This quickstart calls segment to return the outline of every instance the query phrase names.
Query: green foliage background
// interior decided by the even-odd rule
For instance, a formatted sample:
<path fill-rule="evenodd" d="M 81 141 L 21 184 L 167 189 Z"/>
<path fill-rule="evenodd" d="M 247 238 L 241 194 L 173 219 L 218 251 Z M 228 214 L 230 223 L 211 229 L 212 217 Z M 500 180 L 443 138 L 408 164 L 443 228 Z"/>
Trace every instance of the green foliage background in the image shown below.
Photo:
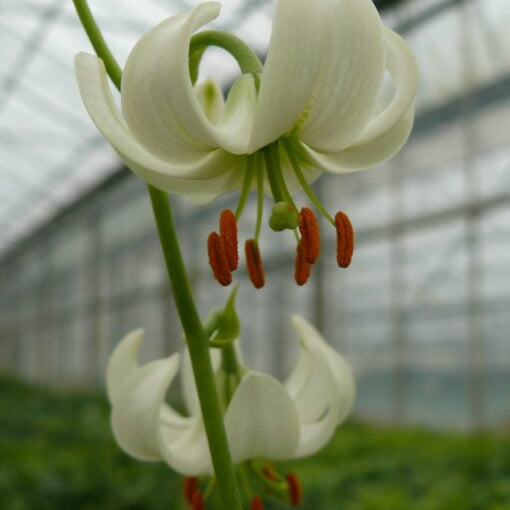
<path fill-rule="evenodd" d="M 181 499 L 181 479 L 162 463 L 144 463 L 132 460 L 120 451 L 113 441 L 109 426 L 109 409 L 103 395 L 49 391 L 0 378 L 0 506 L 2 510 L 88 509 L 129 510 L 153 509 L 178 510 L 186 508 Z M 300 475 L 304 488 L 303 510 L 510 510 L 510 436 L 482 434 L 472 436 L 415 429 L 385 429 L 355 423 L 342 426 L 330 446 L 314 458 L 278 466 L 283 473 L 291 469 Z M 267 502 L 266 508 L 274 510 L 288 508 L 280 503 Z"/>

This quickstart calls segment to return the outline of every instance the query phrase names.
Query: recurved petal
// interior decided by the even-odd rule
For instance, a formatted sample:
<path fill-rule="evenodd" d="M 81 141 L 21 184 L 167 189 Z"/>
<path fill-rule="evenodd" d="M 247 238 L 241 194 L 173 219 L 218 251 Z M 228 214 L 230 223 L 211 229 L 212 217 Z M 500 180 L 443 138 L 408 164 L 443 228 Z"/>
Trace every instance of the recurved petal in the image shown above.
<path fill-rule="evenodd" d="M 391 30 L 385 28 L 384 33 L 387 49 L 387 68 L 395 85 L 395 92 L 392 99 L 385 109 L 374 117 L 360 134 L 348 148 L 340 152 L 319 151 L 302 144 L 295 148 L 305 162 L 311 166 L 335 173 L 344 173 L 370 167 L 381 163 L 389 159 L 399 151 L 408 138 L 412 128 L 414 117 L 414 102 L 418 81 L 418 73 L 415 59 L 411 51 L 403 39 Z"/>
<path fill-rule="evenodd" d="M 380 18 L 371 0 L 278 0 L 270 47 L 262 76 L 258 104 L 250 146 L 250 151 L 258 149 L 297 127 L 301 133 L 301 138 L 314 149 L 340 151 L 349 145 L 364 128 L 374 111 L 384 71 L 385 55 Z"/>
<path fill-rule="evenodd" d="M 174 378 L 179 366 L 179 355 L 176 354 L 168 358 L 148 363 L 140 367 L 131 376 L 115 398 L 112 406 L 111 423 L 114 436 L 117 442 L 126 453 L 140 460 L 159 460 L 162 456 L 159 450 L 158 435 L 161 426 L 160 415 L 166 392 L 169 386 Z"/>
<path fill-rule="evenodd" d="M 250 124 L 241 127 L 237 124 L 215 126 L 207 118 L 194 93 L 189 71 L 189 46 L 192 35 L 199 28 L 216 17 L 221 6 L 215 2 L 203 2 L 193 9 L 174 16 L 162 22 L 145 34 L 135 46 L 128 58 L 123 74 L 122 93 L 122 104 L 125 117 L 130 129 L 138 140 L 155 154 L 163 158 L 170 157 L 174 151 L 190 145 L 200 149 L 208 149 L 220 147 L 230 152 L 240 154 L 245 152 L 251 125 L 251 118 L 246 119 Z"/>
<path fill-rule="evenodd" d="M 212 463 L 203 421 L 200 414 L 187 419 L 187 426 L 181 430 L 181 433 L 176 435 L 174 429 L 161 426 L 158 432 L 157 437 L 159 445 L 159 452 L 168 465 L 185 476 L 194 476 L 207 473 L 212 475 Z"/>
<path fill-rule="evenodd" d="M 292 457 L 298 447 L 300 435 L 298 417 L 293 403 L 287 391 L 282 384 L 272 377 L 268 375 L 256 372 L 249 372 L 243 378 L 230 403 L 225 416 L 225 426 L 233 460 L 236 463 L 252 458 L 262 457 L 274 459 L 283 459 Z"/>
<path fill-rule="evenodd" d="M 141 329 L 137 329 L 128 333 L 117 345 L 110 356 L 107 367 L 106 380 L 106 385 L 107 393 L 110 403 L 113 403 L 115 399 L 119 394 L 122 388 L 138 368 L 138 356 L 139 350 L 144 338 L 144 331 Z"/>
<path fill-rule="evenodd" d="M 230 155 L 219 149 L 211 151 L 197 149 L 193 147 L 174 151 L 171 158 L 164 160 L 151 153 L 132 136 L 114 102 L 108 82 L 103 62 L 93 55 L 79 53 L 75 60 L 76 72 L 81 95 L 86 108 L 98 129 L 114 148 L 127 166 L 148 183 L 172 193 L 181 194 L 198 203 L 205 203 L 239 186 L 241 181 L 245 158 Z"/>
<path fill-rule="evenodd" d="M 293 325 L 300 335 L 301 343 L 301 355 L 297 366 L 286 385 L 300 413 L 300 444 L 294 456 L 303 457 L 315 453 L 327 444 L 333 435 L 337 426 L 342 420 L 352 405 L 354 390 L 353 382 L 349 367 L 341 356 L 328 346 L 319 333 L 306 321 L 296 315 L 293 319 Z"/>
<path fill-rule="evenodd" d="M 389 159 L 399 151 L 408 138 L 413 126 L 414 114 L 414 105 L 411 105 L 407 112 L 393 125 L 379 136 L 367 142 L 353 145 L 347 149 L 339 153 L 322 153 L 313 150 L 307 147 L 303 144 L 297 149 L 305 163 L 314 168 L 318 168 L 333 173 L 346 173 L 364 169 L 381 163 Z"/>
<path fill-rule="evenodd" d="M 329 365 L 325 359 L 325 353 L 310 342 L 302 341 L 300 342 L 298 362 L 285 384 L 287 390 L 293 401 L 297 411 L 300 423 L 303 424 L 313 423 L 322 417 L 330 406 L 331 392 L 326 389 L 334 383 Z"/>
<path fill-rule="evenodd" d="M 405 41 L 396 33 L 385 27 L 384 32 L 384 37 L 387 50 L 387 69 L 390 74 L 395 86 L 395 92 L 392 99 L 386 108 L 372 119 L 366 127 L 355 140 L 354 146 L 368 145 L 381 138 L 406 116 L 412 118 L 412 112 L 418 84 L 418 70 L 415 58 Z"/>
<path fill-rule="evenodd" d="M 292 317 L 292 325 L 298 333 L 302 342 L 303 342 L 307 349 L 321 352 L 323 360 L 328 364 L 330 372 L 335 384 L 335 398 L 338 402 L 338 420 L 337 424 L 344 420 L 351 410 L 354 402 L 356 390 L 354 378 L 350 367 L 345 358 L 327 343 L 322 336 L 310 323 L 300 316 L 296 315 Z"/>

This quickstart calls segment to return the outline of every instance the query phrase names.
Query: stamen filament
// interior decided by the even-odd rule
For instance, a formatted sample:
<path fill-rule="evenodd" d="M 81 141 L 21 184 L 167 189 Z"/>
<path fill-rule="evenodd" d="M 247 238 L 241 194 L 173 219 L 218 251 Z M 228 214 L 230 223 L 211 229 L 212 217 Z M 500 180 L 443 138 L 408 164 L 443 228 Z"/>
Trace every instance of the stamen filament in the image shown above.
<path fill-rule="evenodd" d="M 264 174 L 264 169 L 263 165 L 258 165 L 257 168 L 257 212 L 256 221 L 255 236 L 255 240 L 258 241 L 260 235 L 262 224 L 263 215 L 264 197 L 264 184 L 263 180 Z"/>
<path fill-rule="evenodd" d="M 298 161 L 292 149 L 290 142 L 283 138 L 281 141 L 285 149 L 292 167 L 299 182 L 309 199 L 325 218 L 329 222 L 335 227 L 335 221 L 333 218 L 323 206 L 314 193 L 303 174 Z"/>
<path fill-rule="evenodd" d="M 240 197 L 235 213 L 236 219 L 239 220 L 246 205 L 253 180 L 253 176 L 255 167 L 254 156 L 247 156 L 245 164 L 245 169 Z"/>

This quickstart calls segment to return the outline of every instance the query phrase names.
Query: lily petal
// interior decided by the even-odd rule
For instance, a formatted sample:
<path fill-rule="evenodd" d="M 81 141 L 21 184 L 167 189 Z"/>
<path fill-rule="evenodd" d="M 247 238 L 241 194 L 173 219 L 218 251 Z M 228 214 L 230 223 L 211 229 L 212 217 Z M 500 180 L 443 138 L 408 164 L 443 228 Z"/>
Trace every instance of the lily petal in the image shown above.
<path fill-rule="evenodd" d="M 212 124 L 216 125 L 221 117 L 224 109 L 224 100 L 221 88 L 215 80 L 210 79 L 196 85 L 194 88 L 196 96 L 207 118 Z"/>
<path fill-rule="evenodd" d="M 387 68 L 395 84 L 396 90 L 390 103 L 383 111 L 374 117 L 349 148 L 341 152 L 326 152 L 316 151 L 304 144 L 296 150 L 301 153 L 301 157 L 309 165 L 334 173 L 343 173 L 369 167 L 383 162 L 389 159 L 397 153 L 406 141 L 411 131 L 414 118 L 414 102 L 418 81 L 418 72 L 415 58 L 404 40 L 391 30 L 385 28 L 384 32 L 386 44 L 388 51 Z"/>
<path fill-rule="evenodd" d="M 254 151 L 273 141 L 297 127 L 304 142 L 316 150 L 339 151 L 349 146 L 365 126 L 374 112 L 385 66 L 385 49 L 380 18 L 371 0 L 278 0 L 269 51 L 262 76 L 257 110 L 249 150 Z"/>
<path fill-rule="evenodd" d="M 75 59 L 76 73 L 82 99 L 88 112 L 98 129 L 114 148 L 127 166 L 148 183 L 170 192 L 182 194 L 198 203 L 204 203 L 212 200 L 218 196 L 239 186 L 242 179 L 244 159 L 228 154 L 221 150 L 201 150 L 190 146 L 185 150 L 175 151 L 168 160 L 164 160 L 151 153 L 132 136 L 116 105 L 112 96 L 103 62 L 95 56 L 80 52 Z"/>
<path fill-rule="evenodd" d="M 418 85 L 418 70 L 415 58 L 409 47 L 399 35 L 385 27 L 384 35 L 387 51 L 387 69 L 391 76 L 396 88 L 393 98 L 387 107 L 379 114 L 374 117 L 353 144 L 356 146 L 367 145 L 382 137 L 405 116 L 411 114 L 414 110 L 414 101 Z"/>
<path fill-rule="evenodd" d="M 159 450 L 163 458 L 168 465 L 177 471 L 187 476 L 194 476 L 206 473 L 212 474 L 212 462 L 204 426 L 201 416 L 195 416 L 188 419 L 188 423 L 186 427 L 182 429 L 182 433 L 176 436 L 175 432 L 172 428 L 160 427 L 158 431 L 157 438 L 159 445 Z"/>
<path fill-rule="evenodd" d="M 241 118 L 237 123 L 214 126 L 207 118 L 194 93 L 189 71 L 189 46 L 191 37 L 196 30 L 206 23 L 217 17 L 221 6 L 216 2 L 203 2 L 193 9 L 174 16 L 157 25 L 143 36 L 134 47 L 127 60 L 123 75 L 122 94 L 122 104 L 125 117 L 131 131 L 138 140 L 155 154 L 163 158 L 171 157 L 174 151 L 191 146 L 199 150 L 210 149 L 220 147 L 233 154 L 241 154 L 245 153 L 251 126 L 251 117 L 247 126 L 240 126 Z"/>
<path fill-rule="evenodd" d="M 127 334 L 117 345 L 111 355 L 108 362 L 106 378 L 106 388 L 109 401 L 113 403 L 123 387 L 129 379 L 137 370 L 139 366 L 138 359 L 138 353 L 144 338 L 144 331 L 141 329 L 136 329 Z"/>
<path fill-rule="evenodd" d="M 400 120 L 387 131 L 380 136 L 366 143 L 358 144 L 354 145 L 339 153 L 321 153 L 310 149 L 303 145 L 296 149 L 300 153 L 300 157 L 305 163 L 313 168 L 319 168 L 332 173 L 347 173 L 367 168 L 384 162 L 392 157 L 398 152 L 409 136 L 412 129 L 414 117 L 414 106 L 412 105 Z"/>
<path fill-rule="evenodd" d="M 161 460 L 158 441 L 158 432 L 161 428 L 160 411 L 168 387 L 174 378 L 179 366 L 179 355 L 176 354 L 168 358 L 148 363 L 139 368 L 129 379 L 116 397 L 112 405 L 111 424 L 115 439 L 122 449 L 135 458 L 142 460 Z"/>
<path fill-rule="evenodd" d="M 350 367 L 345 358 L 329 345 L 318 331 L 307 321 L 298 315 L 293 315 L 292 320 L 293 326 L 300 336 L 302 343 L 303 341 L 309 350 L 322 350 L 323 359 L 327 362 L 332 376 L 335 382 L 335 390 L 339 405 L 339 412 L 337 425 L 344 420 L 351 410 L 354 402 L 356 390 L 355 387 L 355 381 Z"/>
<path fill-rule="evenodd" d="M 292 457 L 298 446 L 300 433 L 297 413 L 290 397 L 283 385 L 271 376 L 256 372 L 249 372 L 243 378 L 230 403 L 225 416 L 225 426 L 233 460 L 236 464 L 250 458 L 264 457 L 278 460 Z"/>

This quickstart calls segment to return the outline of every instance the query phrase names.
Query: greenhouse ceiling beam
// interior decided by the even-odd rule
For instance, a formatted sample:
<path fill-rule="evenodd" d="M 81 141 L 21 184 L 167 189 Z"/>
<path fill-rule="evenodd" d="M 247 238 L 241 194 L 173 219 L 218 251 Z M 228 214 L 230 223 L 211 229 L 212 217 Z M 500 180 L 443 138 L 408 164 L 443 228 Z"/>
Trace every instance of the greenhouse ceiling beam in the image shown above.
<path fill-rule="evenodd" d="M 472 92 L 456 98 L 446 103 L 435 106 L 418 115 L 415 124 L 413 135 L 421 135 L 431 132 L 439 126 L 473 114 L 483 108 L 506 101 L 510 98 L 510 75 L 509 73 L 491 84 L 481 87 Z"/>
<path fill-rule="evenodd" d="M 21 81 L 23 75 L 28 69 L 32 61 L 35 57 L 44 40 L 51 30 L 55 22 L 67 3 L 60 0 L 55 0 L 39 15 L 39 21 L 33 32 L 25 41 L 22 47 L 10 68 L 0 83 L 0 113 L 8 102 L 10 98 L 17 89 Z"/>
<path fill-rule="evenodd" d="M 412 18 L 396 26 L 395 31 L 403 35 L 430 21 L 452 8 L 458 7 L 465 3 L 474 0 L 445 0 L 444 2 L 433 6 L 423 11 Z"/>

